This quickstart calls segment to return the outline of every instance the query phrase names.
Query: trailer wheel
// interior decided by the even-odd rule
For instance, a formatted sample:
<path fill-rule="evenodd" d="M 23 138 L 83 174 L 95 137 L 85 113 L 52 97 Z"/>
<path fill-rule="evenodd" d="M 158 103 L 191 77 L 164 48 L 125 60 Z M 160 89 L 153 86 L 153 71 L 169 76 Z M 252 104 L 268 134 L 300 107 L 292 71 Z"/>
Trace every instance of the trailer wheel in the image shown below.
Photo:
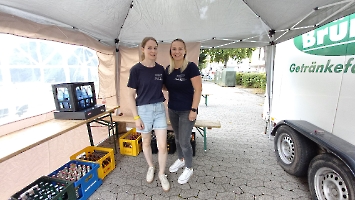
<path fill-rule="evenodd" d="M 311 160 L 315 155 L 315 149 L 312 145 L 311 141 L 302 135 L 298 133 L 289 127 L 285 125 L 278 127 L 274 142 L 274 146 L 276 155 L 278 162 L 283 169 L 290 174 L 297 176 L 305 176 L 307 173 L 308 166 Z"/>
<path fill-rule="evenodd" d="M 330 200 L 337 199 L 355 199 L 355 178 L 349 169 L 344 163 L 334 156 L 330 154 L 320 154 L 313 159 L 310 164 L 308 172 L 308 181 L 311 194 L 313 199 L 326 199 Z"/>

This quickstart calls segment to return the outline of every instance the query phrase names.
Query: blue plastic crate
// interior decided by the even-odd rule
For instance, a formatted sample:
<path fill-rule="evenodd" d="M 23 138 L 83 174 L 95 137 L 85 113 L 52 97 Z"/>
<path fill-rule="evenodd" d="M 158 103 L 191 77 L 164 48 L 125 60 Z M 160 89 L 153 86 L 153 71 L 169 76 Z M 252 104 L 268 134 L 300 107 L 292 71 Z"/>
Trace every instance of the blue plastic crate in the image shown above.
<path fill-rule="evenodd" d="M 70 161 L 48 175 L 52 177 L 56 175 L 62 170 L 66 167 L 69 169 L 71 164 L 90 166 L 91 170 L 88 172 L 78 180 L 74 182 L 74 186 L 76 191 L 76 195 L 77 199 L 81 200 L 85 200 L 89 198 L 101 185 L 102 184 L 102 180 L 98 177 L 98 170 L 100 166 L 99 164 L 90 162 L 84 162 L 76 160 L 72 160 Z"/>

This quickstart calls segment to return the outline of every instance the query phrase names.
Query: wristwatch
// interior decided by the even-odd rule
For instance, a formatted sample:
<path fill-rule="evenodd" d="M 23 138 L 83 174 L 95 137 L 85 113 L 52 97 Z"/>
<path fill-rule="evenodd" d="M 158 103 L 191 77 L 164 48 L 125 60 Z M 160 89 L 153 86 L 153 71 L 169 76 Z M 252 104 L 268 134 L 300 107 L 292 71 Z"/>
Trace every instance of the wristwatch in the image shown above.
<path fill-rule="evenodd" d="M 197 112 L 197 109 L 193 108 L 191 108 L 192 113 L 193 112 Z"/>

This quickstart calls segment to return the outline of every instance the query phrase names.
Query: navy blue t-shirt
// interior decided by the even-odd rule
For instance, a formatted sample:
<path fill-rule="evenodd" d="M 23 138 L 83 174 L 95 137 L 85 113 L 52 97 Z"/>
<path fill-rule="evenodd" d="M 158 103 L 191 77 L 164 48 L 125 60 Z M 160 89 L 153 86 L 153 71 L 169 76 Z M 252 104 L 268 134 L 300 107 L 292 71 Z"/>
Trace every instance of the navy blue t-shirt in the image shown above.
<path fill-rule="evenodd" d="M 191 110 L 193 98 L 194 90 L 191 80 L 191 78 L 198 76 L 200 73 L 198 68 L 196 64 L 192 62 L 189 62 L 185 70 L 181 73 L 181 69 L 176 69 L 170 74 L 168 74 L 169 65 L 166 69 L 166 74 L 165 85 L 167 89 L 169 94 L 169 98 L 168 107 L 171 109 L 178 111 L 182 111 Z"/>
<path fill-rule="evenodd" d="M 164 67 L 156 63 L 154 67 L 150 68 L 146 67 L 140 63 L 136 63 L 130 70 L 130 74 L 127 86 L 136 90 L 137 95 L 136 100 L 136 106 L 151 104 L 165 101 L 164 94 L 163 96 L 162 90 L 163 82 L 165 78 L 165 74 Z"/>

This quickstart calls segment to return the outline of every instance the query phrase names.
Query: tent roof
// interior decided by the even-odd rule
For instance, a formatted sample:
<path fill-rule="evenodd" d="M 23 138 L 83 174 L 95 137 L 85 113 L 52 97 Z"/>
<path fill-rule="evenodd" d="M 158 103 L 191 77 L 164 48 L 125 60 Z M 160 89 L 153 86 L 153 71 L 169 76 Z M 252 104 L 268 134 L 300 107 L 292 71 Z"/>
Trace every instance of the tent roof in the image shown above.
<path fill-rule="evenodd" d="M 202 48 L 228 48 L 266 46 L 272 41 L 278 43 L 294 37 L 313 29 L 317 26 L 321 25 L 355 12 L 355 0 L 261 0 L 155 0 L 151 1 L 135 0 L 107 0 L 103 1 L 93 0 L 35 0 L 0 0 L 0 11 L 41 23 L 67 27 L 83 32 L 104 43 L 111 46 L 115 46 L 115 39 L 119 40 L 119 45 L 132 46 L 138 45 L 145 36 L 154 36 L 158 41 L 170 42 L 176 38 L 181 38 L 188 42 L 201 42 Z M 269 37 L 270 32 L 275 34 L 273 39 Z"/>

